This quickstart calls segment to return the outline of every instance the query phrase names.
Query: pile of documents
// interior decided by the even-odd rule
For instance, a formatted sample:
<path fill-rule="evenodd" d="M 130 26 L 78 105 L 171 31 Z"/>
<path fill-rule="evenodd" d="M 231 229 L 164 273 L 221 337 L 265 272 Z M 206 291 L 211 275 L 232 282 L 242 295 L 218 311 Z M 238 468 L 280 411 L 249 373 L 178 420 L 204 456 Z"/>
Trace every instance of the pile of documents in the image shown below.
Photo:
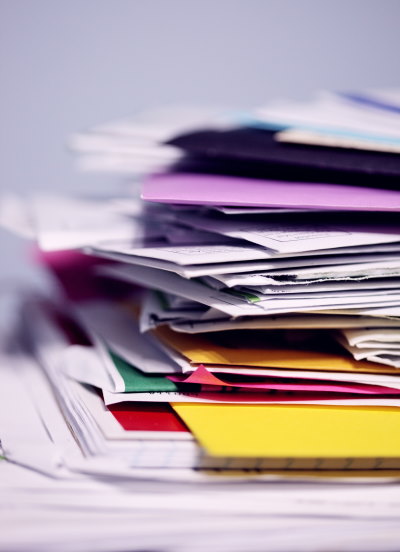
<path fill-rule="evenodd" d="M 103 550 L 132 550 L 132 537 L 137 538 L 137 548 L 184 550 L 197 531 L 199 549 L 264 550 L 267 538 L 272 550 L 309 550 L 326 545 L 324 531 L 329 531 L 331 549 L 395 549 L 400 534 L 395 528 L 400 504 L 395 484 L 400 474 L 400 445 L 395 437 L 400 428 L 400 93 L 395 90 L 363 93 L 320 93 L 308 102 L 278 101 L 259 109 L 234 115 L 214 109 L 177 108 L 152 111 L 133 120 L 99 126 L 70 139 L 82 169 L 117 172 L 129 177 L 122 188 L 105 196 L 60 197 L 41 194 L 27 200 L 7 195 L 0 204 L 0 223 L 36 241 L 35 257 L 53 278 L 46 296 L 27 293 L 17 301 L 18 320 L 3 353 L 18 369 L 3 368 L 0 382 L 3 455 L 15 464 L 49 475 L 59 483 L 39 502 L 44 509 L 53 507 L 57 490 L 60 509 L 68 507 L 68 488 L 90 493 L 80 506 L 95 526 L 108 509 L 91 510 L 106 487 L 113 508 L 121 509 L 121 527 L 130 514 L 137 524 Z M 28 488 L 42 485 L 25 474 L 17 488 L 28 509 Z M 165 524 L 162 544 L 149 531 L 150 514 Z M 61 532 L 37 541 L 37 549 L 53 549 Z M 21 536 L 7 532 L 8 550 L 22 546 Z M 177 510 L 193 529 L 178 535 Z M 2 421 L 11 404 L 22 414 L 7 424 Z M 374 522 L 362 536 L 356 521 L 374 517 Z M 97 550 L 99 541 L 88 528 L 86 544 Z M 353 535 L 354 543 L 337 540 L 340 531 Z M 6 475 L 10 500 L 18 486 Z M 76 537 L 70 549 L 86 549 Z M 281 523 L 285 534 L 271 536 Z M 103 534 L 116 536 L 118 525 Z"/>

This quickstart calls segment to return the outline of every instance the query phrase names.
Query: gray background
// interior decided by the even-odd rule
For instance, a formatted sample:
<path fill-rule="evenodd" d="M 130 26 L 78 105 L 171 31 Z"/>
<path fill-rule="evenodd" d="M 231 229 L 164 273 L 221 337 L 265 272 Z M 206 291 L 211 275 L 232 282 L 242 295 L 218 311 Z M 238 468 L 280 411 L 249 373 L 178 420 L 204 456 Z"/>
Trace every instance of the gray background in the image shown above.
<path fill-rule="evenodd" d="M 65 190 L 90 188 L 104 184 L 105 177 L 78 175 L 64 146 L 65 139 L 72 131 L 132 114 L 138 109 L 156 104 L 183 102 L 207 103 L 246 106 L 256 105 L 276 96 L 305 97 L 316 89 L 357 89 L 398 85 L 400 42 L 400 0 L 54 0 L 0 0 L 0 152 L 1 190 L 31 191 L 35 189 Z M 24 244 L 2 231 L 0 235 L 2 281 L 35 280 L 35 272 L 23 260 Z"/>

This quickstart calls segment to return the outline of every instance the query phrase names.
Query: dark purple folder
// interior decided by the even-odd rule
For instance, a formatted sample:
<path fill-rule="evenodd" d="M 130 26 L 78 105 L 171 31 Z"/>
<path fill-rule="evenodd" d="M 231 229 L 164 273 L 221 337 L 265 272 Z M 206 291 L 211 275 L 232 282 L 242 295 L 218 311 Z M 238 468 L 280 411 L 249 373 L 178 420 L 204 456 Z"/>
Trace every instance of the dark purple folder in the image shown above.
<path fill-rule="evenodd" d="M 201 130 L 177 136 L 167 142 L 185 151 L 189 155 L 177 169 L 214 173 L 284 180 L 315 182 L 325 182 L 400 189 L 400 155 L 386 153 L 337 148 L 314 147 L 306 145 L 279 143 L 274 140 L 274 132 L 249 128 L 238 128 L 229 130 Z"/>

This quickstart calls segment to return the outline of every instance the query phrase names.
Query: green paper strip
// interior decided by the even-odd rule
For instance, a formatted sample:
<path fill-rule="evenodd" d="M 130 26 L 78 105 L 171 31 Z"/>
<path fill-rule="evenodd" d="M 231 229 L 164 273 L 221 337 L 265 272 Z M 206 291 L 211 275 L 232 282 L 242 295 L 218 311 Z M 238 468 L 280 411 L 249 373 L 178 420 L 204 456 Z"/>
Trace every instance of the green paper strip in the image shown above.
<path fill-rule="evenodd" d="M 178 390 L 178 386 L 164 376 L 160 376 L 151 374 L 144 373 L 125 361 L 114 353 L 110 352 L 110 355 L 114 363 L 116 368 L 124 381 L 125 387 L 125 392 L 169 392 Z"/>
<path fill-rule="evenodd" d="M 256 303 L 261 301 L 261 298 L 255 294 L 243 291 L 234 290 L 230 289 L 224 289 L 223 291 L 231 295 L 246 299 L 249 303 Z"/>

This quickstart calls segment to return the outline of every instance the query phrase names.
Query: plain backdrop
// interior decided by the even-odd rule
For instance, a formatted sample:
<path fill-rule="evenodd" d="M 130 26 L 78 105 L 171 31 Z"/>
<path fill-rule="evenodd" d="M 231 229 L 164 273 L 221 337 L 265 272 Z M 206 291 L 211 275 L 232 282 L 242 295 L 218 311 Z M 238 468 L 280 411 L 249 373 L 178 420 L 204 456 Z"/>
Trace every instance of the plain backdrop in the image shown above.
<path fill-rule="evenodd" d="M 133 114 L 136 110 L 154 105 L 186 102 L 247 106 L 257 105 L 277 96 L 304 98 L 316 89 L 360 89 L 398 85 L 400 41 L 400 0 L 0 0 L 0 191 L 14 190 L 23 193 L 38 189 L 58 191 L 80 190 L 99 185 L 106 177 L 77 175 L 64 144 L 67 136 L 73 131 Z M 0 236 L 2 281 L 34 280 L 33 272 L 22 259 L 25 250 L 20 241 L 3 232 Z"/>

